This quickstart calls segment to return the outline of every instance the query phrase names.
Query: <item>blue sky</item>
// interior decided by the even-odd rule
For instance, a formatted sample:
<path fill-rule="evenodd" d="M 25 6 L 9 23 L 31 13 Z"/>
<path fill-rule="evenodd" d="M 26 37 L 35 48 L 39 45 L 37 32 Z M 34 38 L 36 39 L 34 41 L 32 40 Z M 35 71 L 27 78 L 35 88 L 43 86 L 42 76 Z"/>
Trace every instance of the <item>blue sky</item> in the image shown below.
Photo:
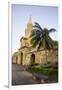
<path fill-rule="evenodd" d="M 20 39 L 23 35 L 24 37 L 25 31 L 25 29 L 27 24 L 29 20 L 30 15 L 32 19 L 32 23 L 37 22 L 41 25 L 42 28 L 46 27 L 46 28 L 50 29 L 51 28 L 55 28 L 56 30 L 56 32 L 50 34 L 50 35 L 52 38 L 53 39 L 58 40 L 58 8 L 57 7 L 47 6 L 39 6 L 25 5 L 16 4 L 12 4 L 12 53 L 13 53 L 18 50 L 18 49 L 20 46 Z"/>

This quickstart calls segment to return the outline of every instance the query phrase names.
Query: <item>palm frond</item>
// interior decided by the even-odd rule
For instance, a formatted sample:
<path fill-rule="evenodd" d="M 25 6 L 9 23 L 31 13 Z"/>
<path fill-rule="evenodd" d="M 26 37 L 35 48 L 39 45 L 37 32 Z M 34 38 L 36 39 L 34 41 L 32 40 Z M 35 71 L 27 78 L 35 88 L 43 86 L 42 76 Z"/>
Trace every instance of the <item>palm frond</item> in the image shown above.
<path fill-rule="evenodd" d="M 33 44 L 33 46 L 37 46 L 38 45 L 41 38 L 40 36 L 35 36 L 31 38 L 31 44 Z"/>
<path fill-rule="evenodd" d="M 33 27 L 39 29 L 41 32 L 43 30 L 40 25 L 36 22 L 34 24 L 36 25 L 33 25 Z"/>
<path fill-rule="evenodd" d="M 35 35 L 35 31 L 33 29 L 29 37 L 31 38 L 32 37 Z"/>
<path fill-rule="evenodd" d="M 49 33 L 52 32 L 56 31 L 56 29 L 52 28 L 50 30 L 49 28 Z"/>
<path fill-rule="evenodd" d="M 38 31 L 43 32 L 37 27 L 32 29 L 35 31 Z M 34 25 L 33 27 L 35 27 Z"/>
<path fill-rule="evenodd" d="M 33 36 L 30 40 L 30 42 L 31 44 L 35 42 L 36 38 L 36 36 Z"/>
<path fill-rule="evenodd" d="M 33 29 L 30 35 L 30 38 L 36 35 L 37 36 L 38 34 L 38 37 L 41 33 L 41 31 Z"/>
<path fill-rule="evenodd" d="M 42 45 L 43 48 L 43 44 L 42 39 L 39 41 L 38 48 L 39 49 L 40 49 Z"/>
<path fill-rule="evenodd" d="M 48 42 L 49 48 L 53 48 L 53 40 L 51 39 L 52 38 L 48 36 L 46 40 Z"/>
<path fill-rule="evenodd" d="M 37 43 L 33 43 L 32 46 L 32 48 L 35 48 L 37 45 Z"/>

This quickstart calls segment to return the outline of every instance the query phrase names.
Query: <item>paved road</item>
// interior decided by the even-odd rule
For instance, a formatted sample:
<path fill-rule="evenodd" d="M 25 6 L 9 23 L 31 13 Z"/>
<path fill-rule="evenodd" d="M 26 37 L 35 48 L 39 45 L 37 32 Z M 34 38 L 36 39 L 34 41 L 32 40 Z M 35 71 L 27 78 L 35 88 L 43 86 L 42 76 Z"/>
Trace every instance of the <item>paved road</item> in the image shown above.
<path fill-rule="evenodd" d="M 12 85 L 24 85 L 33 84 L 37 84 L 38 82 L 33 79 L 33 75 L 27 71 L 23 69 L 25 69 L 23 66 L 15 64 L 12 64 Z"/>

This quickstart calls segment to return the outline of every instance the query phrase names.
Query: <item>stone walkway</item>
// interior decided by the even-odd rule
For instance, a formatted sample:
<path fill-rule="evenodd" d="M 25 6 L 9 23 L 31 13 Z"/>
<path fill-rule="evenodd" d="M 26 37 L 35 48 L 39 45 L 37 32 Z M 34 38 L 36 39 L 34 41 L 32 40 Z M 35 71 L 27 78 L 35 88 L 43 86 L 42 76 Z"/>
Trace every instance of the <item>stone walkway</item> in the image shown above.
<path fill-rule="evenodd" d="M 15 64 L 12 64 L 12 85 L 23 85 L 34 84 L 38 84 L 38 82 L 33 79 L 33 75 L 29 72 L 24 70 L 26 69 L 23 67 L 23 66 Z"/>

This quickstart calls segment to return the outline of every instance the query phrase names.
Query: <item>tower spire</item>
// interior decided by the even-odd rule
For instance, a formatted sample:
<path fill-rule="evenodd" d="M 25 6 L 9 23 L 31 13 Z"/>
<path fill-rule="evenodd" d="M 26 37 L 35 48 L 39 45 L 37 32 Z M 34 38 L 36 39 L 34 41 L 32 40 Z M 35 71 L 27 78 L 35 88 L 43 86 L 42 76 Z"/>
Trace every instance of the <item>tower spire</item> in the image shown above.
<path fill-rule="evenodd" d="M 30 36 L 32 29 L 32 20 L 30 15 L 27 25 L 27 26 L 25 30 L 25 36 L 28 37 Z"/>
<path fill-rule="evenodd" d="M 32 19 L 30 14 L 29 21 L 28 23 L 32 24 Z"/>

